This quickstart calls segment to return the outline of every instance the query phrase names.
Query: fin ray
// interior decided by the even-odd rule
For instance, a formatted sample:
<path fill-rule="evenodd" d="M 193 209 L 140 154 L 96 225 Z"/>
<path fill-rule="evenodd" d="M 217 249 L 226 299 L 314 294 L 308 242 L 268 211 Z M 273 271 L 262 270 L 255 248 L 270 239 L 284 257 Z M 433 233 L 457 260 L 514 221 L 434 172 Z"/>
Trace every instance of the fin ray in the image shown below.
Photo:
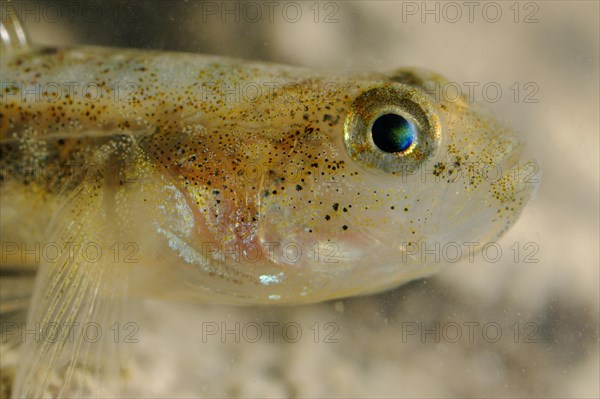
<path fill-rule="evenodd" d="M 107 239 L 118 239 L 118 235 L 109 223 L 111 211 L 106 206 L 114 194 L 105 179 L 105 170 L 88 171 L 79 188 L 70 193 L 63 206 L 57 213 L 53 221 L 55 233 L 49 237 L 62 248 L 59 261 L 54 263 L 42 262 L 37 278 L 28 319 L 28 331 L 35 331 L 35 339 L 26 339 L 22 346 L 13 395 L 17 397 L 107 397 L 117 395 L 116 384 L 120 370 L 121 348 L 118 341 L 111 340 L 111 325 L 122 322 L 125 315 L 125 301 L 127 294 L 128 269 L 126 264 L 115 263 L 115 259 L 108 255 L 110 243 Z M 100 254 L 99 259 L 90 249 Z"/>

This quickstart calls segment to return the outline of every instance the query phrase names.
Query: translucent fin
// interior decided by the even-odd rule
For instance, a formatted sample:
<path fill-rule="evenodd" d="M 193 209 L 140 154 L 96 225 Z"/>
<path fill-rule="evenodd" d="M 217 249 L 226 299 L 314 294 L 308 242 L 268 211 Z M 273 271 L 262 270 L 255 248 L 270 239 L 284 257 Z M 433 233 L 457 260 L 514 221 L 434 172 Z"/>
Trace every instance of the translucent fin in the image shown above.
<path fill-rule="evenodd" d="M 86 175 L 77 189 L 65 196 L 64 205 L 55 216 L 52 225 L 50 239 L 62 248 L 60 256 L 52 263 L 42 261 L 35 285 L 25 332 L 21 334 L 22 343 L 13 396 L 30 398 L 47 397 L 112 397 L 117 395 L 122 351 L 119 345 L 122 341 L 118 334 L 124 322 L 129 271 L 126 264 L 119 263 L 111 253 L 110 248 L 120 236 L 112 224 L 115 218 L 113 185 L 108 180 L 106 171 L 97 168 L 85 171 Z"/>
<path fill-rule="evenodd" d="M 29 44 L 29 40 L 25 30 L 21 22 L 18 17 L 16 9 L 11 1 L 2 1 L 0 5 L 0 36 L 1 42 L 0 47 L 3 51 L 15 48 L 24 47 Z"/>

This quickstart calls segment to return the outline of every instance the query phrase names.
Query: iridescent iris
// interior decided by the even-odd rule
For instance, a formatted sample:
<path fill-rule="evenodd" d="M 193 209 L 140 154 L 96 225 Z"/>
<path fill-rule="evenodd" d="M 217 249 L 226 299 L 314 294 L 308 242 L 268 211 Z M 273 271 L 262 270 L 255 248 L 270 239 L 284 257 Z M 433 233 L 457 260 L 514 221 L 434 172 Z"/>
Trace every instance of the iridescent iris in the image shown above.
<path fill-rule="evenodd" d="M 349 155 L 362 166 L 376 173 L 411 174 L 435 155 L 441 139 L 441 129 L 438 116 L 428 97 L 419 89 L 398 83 L 393 83 L 371 88 L 359 95 L 351 105 L 344 126 L 344 144 Z"/>
<path fill-rule="evenodd" d="M 374 144 L 383 151 L 389 153 L 394 153 L 403 152 L 407 150 L 412 146 L 416 139 L 416 126 L 400 115 L 388 113 L 377 118 L 373 124 L 371 131 Z"/>

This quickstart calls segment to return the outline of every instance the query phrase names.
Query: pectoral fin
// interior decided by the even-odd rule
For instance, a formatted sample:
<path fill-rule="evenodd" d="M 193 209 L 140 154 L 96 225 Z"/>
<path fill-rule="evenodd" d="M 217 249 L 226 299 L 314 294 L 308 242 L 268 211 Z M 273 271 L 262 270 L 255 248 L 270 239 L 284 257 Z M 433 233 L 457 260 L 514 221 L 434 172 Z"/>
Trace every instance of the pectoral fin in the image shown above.
<path fill-rule="evenodd" d="M 62 249 L 60 256 L 52 262 L 43 261 L 36 281 L 19 360 L 13 397 L 109 397 L 117 395 L 118 377 L 120 371 L 122 338 L 118 335 L 122 330 L 125 320 L 128 279 L 128 265 L 115 258 L 111 248 L 119 237 L 111 223 L 114 219 L 114 194 L 106 176 L 106 170 L 96 167 L 85 172 L 86 176 L 76 190 L 65 195 L 64 205 L 54 218 L 51 237 L 51 242 Z"/>

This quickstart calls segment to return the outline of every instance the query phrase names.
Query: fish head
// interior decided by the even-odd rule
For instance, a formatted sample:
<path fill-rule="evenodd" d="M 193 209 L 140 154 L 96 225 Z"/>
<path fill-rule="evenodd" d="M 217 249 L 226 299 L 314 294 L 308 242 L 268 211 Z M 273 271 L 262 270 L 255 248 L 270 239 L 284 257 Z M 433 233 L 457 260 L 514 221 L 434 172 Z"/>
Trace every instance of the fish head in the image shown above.
<path fill-rule="evenodd" d="M 436 85 L 446 82 L 441 76 L 428 71 L 405 69 L 386 74 L 339 77 L 314 76 L 285 83 L 244 103 L 225 103 L 203 114 L 201 128 L 196 133 L 159 135 L 148 149 L 169 174 L 169 206 L 174 215 L 158 227 L 179 260 L 172 262 L 186 269 L 185 281 L 228 303 L 305 303 L 384 290 L 432 273 L 472 254 L 500 236 L 515 221 L 537 185 L 537 164 L 524 153 L 524 138 L 464 98 L 448 99 L 436 94 Z"/>

